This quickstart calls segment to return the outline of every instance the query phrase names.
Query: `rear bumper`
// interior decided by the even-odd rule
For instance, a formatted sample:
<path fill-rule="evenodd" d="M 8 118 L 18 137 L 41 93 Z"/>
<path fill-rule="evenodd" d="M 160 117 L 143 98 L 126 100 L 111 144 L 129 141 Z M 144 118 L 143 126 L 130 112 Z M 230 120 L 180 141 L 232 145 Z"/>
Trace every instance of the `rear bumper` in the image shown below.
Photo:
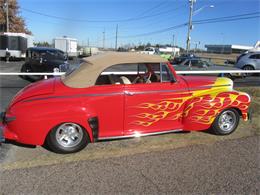
<path fill-rule="evenodd" d="M 0 143 L 5 141 L 6 139 L 16 141 L 18 140 L 18 136 L 13 132 L 10 130 L 9 130 L 7 125 L 0 122 Z"/>
<path fill-rule="evenodd" d="M 0 143 L 5 141 L 6 139 L 13 140 L 17 140 L 18 138 L 18 137 L 15 133 L 10 130 L 9 129 L 7 124 L 12 121 L 16 119 L 15 117 L 7 116 L 5 112 L 1 112 L 0 115 Z"/>

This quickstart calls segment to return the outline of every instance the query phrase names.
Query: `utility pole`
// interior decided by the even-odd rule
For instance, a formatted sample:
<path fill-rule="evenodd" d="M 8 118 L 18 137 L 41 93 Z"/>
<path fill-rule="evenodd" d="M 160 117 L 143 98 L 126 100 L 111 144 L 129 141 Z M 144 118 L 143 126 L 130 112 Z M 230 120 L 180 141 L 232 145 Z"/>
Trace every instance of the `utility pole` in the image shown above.
<path fill-rule="evenodd" d="M 186 47 L 186 51 L 188 54 L 190 49 L 190 45 L 191 37 L 190 36 L 192 28 L 192 22 L 193 10 L 194 2 L 195 4 L 196 0 L 189 0 L 190 6 L 189 21 L 188 26 L 187 41 Z"/>
<path fill-rule="evenodd" d="M 115 51 L 117 51 L 117 47 L 118 35 L 118 25 L 117 23 L 116 30 L 116 35 L 115 39 L 116 37 L 115 42 Z"/>
<path fill-rule="evenodd" d="M 105 30 L 104 28 L 103 35 L 103 49 L 105 49 Z"/>
<path fill-rule="evenodd" d="M 174 48 L 175 42 L 175 35 L 173 33 L 173 37 L 172 48 L 172 54 L 175 54 Z"/>
<path fill-rule="evenodd" d="M 194 53 L 196 53 L 197 52 L 198 42 L 195 43 L 195 48 Z"/>
<path fill-rule="evenodd" d="M 4 8 L 6 13 L 6 32 L 9 32 L 9 5 L 8 0 L 6 0 L 4 4 Z"/>

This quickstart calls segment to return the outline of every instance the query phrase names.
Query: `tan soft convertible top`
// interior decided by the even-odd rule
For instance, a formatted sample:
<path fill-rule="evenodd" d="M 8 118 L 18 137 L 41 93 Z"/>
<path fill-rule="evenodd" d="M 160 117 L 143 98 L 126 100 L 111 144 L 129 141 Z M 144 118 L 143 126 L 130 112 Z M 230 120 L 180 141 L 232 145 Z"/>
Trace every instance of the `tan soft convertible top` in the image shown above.
<path fill-rule="evenodd" d="M 95 83 L 99 75 L 107 68 L 114 65 L 121 64 L 127 64 L 150 63 L 162 63 L 167 61 L 163 58 L 157 55 L 151 55 L 135 53 L 125 52 L 120 53 L 118 52 L 109 52 L 105 53 L 89 57 L 84 59 L 85 62 L 82 63 L 78 69 L 77 69 L 69 75 L 61 78 L 64 84 L 70 87 L 77 88 L 83 88 L 95 85 Z"/>

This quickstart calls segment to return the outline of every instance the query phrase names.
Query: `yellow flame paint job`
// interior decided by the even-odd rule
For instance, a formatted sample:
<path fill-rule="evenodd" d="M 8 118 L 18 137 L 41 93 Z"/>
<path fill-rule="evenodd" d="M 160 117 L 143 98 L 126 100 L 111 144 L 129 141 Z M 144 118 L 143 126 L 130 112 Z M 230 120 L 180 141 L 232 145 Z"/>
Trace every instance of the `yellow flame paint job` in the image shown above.
<path fill-rule="evenodd" d="M 135 115 L 136 120 L 131 123 L 133 124 L 148 127 L 162 120 L 179 120 L 184 118 L 188 118 L 190 123 L 199 124 L 203 124 L 208 125 L 212 124 L 217 115 L 224 109 L 231 107 L 236 107 L 240 109 L 245 120 L 247 119 L 247 111 L 250 100 L 249 96 L 245 93 L 239 92 L 232 90 L 233 86 L 233 81 L 229 79 L 225 78 L 217 78 L 214 84 L 207 89 L 202 89 L 184 92 L 179 94 L 180 97 L 176 96 L 176 94 L 174 98 L 162 99 L 155 103 L 148 102 L 142 103 L 135 107 L 140 110 L 140 113 Z"/>

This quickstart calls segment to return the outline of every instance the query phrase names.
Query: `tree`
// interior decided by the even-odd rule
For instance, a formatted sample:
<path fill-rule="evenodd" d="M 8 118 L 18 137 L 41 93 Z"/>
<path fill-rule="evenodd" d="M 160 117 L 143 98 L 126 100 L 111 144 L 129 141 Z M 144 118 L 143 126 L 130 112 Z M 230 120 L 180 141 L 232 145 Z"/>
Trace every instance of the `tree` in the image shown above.
<path fill-rule="evenodd" d="M 34 46 L 41 47 L 52 47 L 52 45 L 45 41 L 43 42 L 38 42 L 34 43 Z"/>
<path fill-rule="evenodd" d="M 21 16 L 17 15 L 19 14 L 19 8 L 20 8 L 17 2 L 17 0 L 0 0 L 0 26 L 1 26 L 0 30 L 3 32 L 7 30 L 6 27 L 6 18 L 5 3 L 9 2 L 8 3 L 8 7 L 9 7 L 8 11 L 9 19 L 9 31 L 12 32 L 22 33 L 33 34 L 27 28 L 24 20 Z"/>

